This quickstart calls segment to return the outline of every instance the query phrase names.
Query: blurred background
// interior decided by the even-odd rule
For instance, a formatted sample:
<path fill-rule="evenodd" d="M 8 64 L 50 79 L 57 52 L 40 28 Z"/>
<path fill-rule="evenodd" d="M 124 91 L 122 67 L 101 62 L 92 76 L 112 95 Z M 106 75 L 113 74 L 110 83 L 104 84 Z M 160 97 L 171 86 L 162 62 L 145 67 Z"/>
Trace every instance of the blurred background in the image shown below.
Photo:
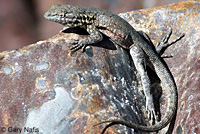
<path fill-rule="evenodd" d="M 183 1 L 188 1 L 186 0 L 0 0 L 0 51 L 11 50 L 19 48 L 32 43 L 36 43 L 38 41 L 47 39 L 58 33 L 63 27 L 62 25 L 48 21 L 44 19 L 43 14 L 50 8 L 52 4 L 68 4 L 87 7 L 93 7 L 100 8 L 108 10 L 117 14 L 120 13 L 140 9 L 144 8 L 148 8 L 175 3 Z"/>

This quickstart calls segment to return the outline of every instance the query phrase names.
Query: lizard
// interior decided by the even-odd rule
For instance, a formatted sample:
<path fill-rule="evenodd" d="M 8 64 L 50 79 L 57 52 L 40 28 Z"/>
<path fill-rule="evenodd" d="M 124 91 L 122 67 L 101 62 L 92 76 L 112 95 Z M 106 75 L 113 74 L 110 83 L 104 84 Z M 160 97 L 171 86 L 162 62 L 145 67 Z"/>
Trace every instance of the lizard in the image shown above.
<path fill-rule="evenodd" d="M 119 16 L 109 11 L 97 8 L 90 8 L 68 5 L 63 5 L 55 4 L 43 15 L 47 20 L 59 23 L 67 27 L 71 28 L 80 27 L 85 29 L 89 33 L 88 37 L 77 41 L 74 45 L 70 46 L 70 51 L 76 51 L 82 49 L 83 53 L 86 46 L 97 43 L 103 40 L 103 35 L 108 36 L 111 41 L 124 49 L 128 49 L 133 60 L 135 66 L 140 75 L 144 92 L 146 99 L 146 107 L 147 107 L 151 117 L 156 119 L 156 115 L 153 103 L 153 98 L 150 92 L 151 85 L 147 73 L 145 59 L 146 55 L 150 61 L 153 65 L 155 70 L 163 85 L 167 88 L 164 90 L 167 94 L 168 99 L 168 103 L 166 112 L 163 118 L 158 122 L 152 125 L 146 126 L 141 125 L 122 120 L 111 120 L 103 121 L 95 125 L 106 123 L 111 123 L 106 126 L 102 133 L 104 133 L 107 128 L 113 125 L 118 124 L 124 125 L 131 128 L 142 131 L 148 132 L 152 132 L 160 130 L 168 125 L 175 116 L 177 108 L 178 100 L 178 94 L 176 85 L 173 77 L 169 69 L 164 61 L 161 56 L 163 52 L 160 51 L 165 50 L 163 46 L 167 47 L 179 40 L 185 35 L 183 33 L 178 39 L 171 43 L 165 42 L 160 48 L 159 46 L 157 50 L 151 45 L 152 43 L 150 39 L 145 33 L 137 31 L 132 27 L 129 23 Z"/>

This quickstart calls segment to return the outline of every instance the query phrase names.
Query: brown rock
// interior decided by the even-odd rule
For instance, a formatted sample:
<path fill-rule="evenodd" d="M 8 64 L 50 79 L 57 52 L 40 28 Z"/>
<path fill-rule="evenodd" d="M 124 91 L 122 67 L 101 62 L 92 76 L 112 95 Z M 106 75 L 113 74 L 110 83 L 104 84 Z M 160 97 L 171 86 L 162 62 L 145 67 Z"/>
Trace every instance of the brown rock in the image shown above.
<path fill-rule="evenodd" d="M 11 131 L 21 131 L 16 128 L 23 128 L 23 131 L 37 131 L 45 133 L 87 133 L 92 134 L 100 132 L 104 125 L 93 127 L 94 124 L 107 119 L 120 118 L 137 123 L 145 125 L 146 123 L 144 111 L 145 99 L 141 90 L 141 83 L 127 51 L 113 44 L 107 39 L 93 46 L 87 47 L 86 52 L 82 54 L 79 50 L 75 53 L 68 50 L 68 46 L 76 39 L 84 38 L 88 35 L 81 35 L 70 33 L 61 33 L 48 40 L 38 42 L 20 49 L 11 51 L 5 51 L 0 53 L 0 121 L 1 132 L 6 127 L 6 132 Z M 159 42 L 168 32 L 172 27 L 173 31 L 172 41 L 184 32 L 186 36 L 183 39 L 168 49 L 167 53 L 172 54 L 174 58 L 166 59 L 166 61 L 175 78 L 178 87 L 179 99 L 179 104 L 176 124 L 174 133 L 199 133 L 199 114 L 199 93 L 200 89 L 199 78 L 200 74 L 199 65 L 200 56 L 199 47 L 199 29 L 200 25 L 199 14 L 199 2 L 184 2 L 166 6 L 135 11 L 126 13 L 120 15 L 132 24 L 131 25 L 137 30 L 141 30 L 145 32 L 150 36 L 154 43 Z M 109 128 L 107 132 L 117 133 L 120 129 L 121 133 L 125 132 L 130 133 L 135 131 L 123 126 L 115 125 L 117 126 Z M 162 116 L 165 111 L 166 106 L 165 102 L 161 100 L 161 110 Z M 164 133 L 165 129 L 159 133 Z"/>

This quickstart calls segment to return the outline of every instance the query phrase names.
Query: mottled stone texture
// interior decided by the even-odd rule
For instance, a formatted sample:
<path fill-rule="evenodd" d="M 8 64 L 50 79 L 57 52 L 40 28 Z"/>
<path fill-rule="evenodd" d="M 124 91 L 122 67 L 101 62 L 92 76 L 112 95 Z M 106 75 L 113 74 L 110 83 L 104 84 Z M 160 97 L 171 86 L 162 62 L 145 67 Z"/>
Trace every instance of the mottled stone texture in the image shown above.
<path fill-rule="evenodd" d="M 147 123 L 145 111 L 145 99 L 143 94 L 139 75 L 135 69 L 127 50 L 125 50 L 113 44 L 107 38 L 94 46 L 87 47 L 86 52 L 82 53 L 79 51 L 74 53 L 69 51 L 68 47 L 74 40 L 87 37 L 84 35 L 69 33 L 61 33 L 47 40 L 38 42 L 20 49 L 11 51 L 5 51 L 0 53 L 0 131 L 31 132 L 41 132 L 45 134 L 55 133 L 70 134 L 77 134 L 81 133 L 94 134 L 99 133 L 102 129 L 104 125 L 93 127 L 94 124 L 107 119 L 122 118 L 125 120 L 145 125 Z M 200 99 L 199 100 L 200 84 L 199 80 L 200 72 L 200 50 L 199 52 L 200 44 L 199 36 L 200 26 L 200 6 L 199 2 L 183 2 L 175 4 L 155 8 L 133 11 L 119 15 L 128 21 L 137 30 L 141 30 L 147 33 L 153 41 L 155 43 L 159 42 L 168 33 L 171 28 L 173 29 L 173 34 L 170 40 L 177 38 L 180 34 L 185 33 L 185 37 L 167 50 L 166 54 L 173 55 L 173 58 L 165 59 L 175 78 L 178 87 L 179 99 L 177 118 L 174 133 L 200 133 L 200 123 L 199 119 Z M 108 129 L 107 133 L 134 133 L 134 130 L 119 125 Z M 160 109 L 163 116 L 166 106 L 165 97 L 164 90 L 160 101 Z M 157 77 L 151 79 L 158 84 Z M 155 75 L 150 69 L 148 73 Z M 164 133 L 166 128 L 159 133 Z"/>

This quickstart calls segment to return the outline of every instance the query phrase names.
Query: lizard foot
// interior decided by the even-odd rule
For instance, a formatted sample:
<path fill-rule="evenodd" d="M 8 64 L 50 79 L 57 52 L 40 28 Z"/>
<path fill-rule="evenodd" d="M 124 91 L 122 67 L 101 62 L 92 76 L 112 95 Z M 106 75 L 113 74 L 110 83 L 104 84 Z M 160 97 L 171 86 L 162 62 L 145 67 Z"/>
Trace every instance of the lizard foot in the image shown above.
<path fill-rule="evenodd" d="M 158 122 L 158 118 L 156 114 L 154 104 L 152 100 L 146 99 L 146 107 L 148 118 L 149 120 L 150 118 L 150 124 L 153 125 L 153 124 Z"/>
<path fill-rule="evenodd" d="M 178 41 L 182 39 L 185 35 L 186 34 L 181 34 L 178 38 L 171 42 L 170 43 L 168 42 L 170 37 L 171 37 L 172 33 L 172 30 L 170 30 L 170 32 L 166 35 L 168 36 L 165 36 L 161 42 L 156 45 L 157 47 L 156 48 L 157 54 L 158 52 L 161 56 L 163 54 L 166 49 L 170 46 L 174 44 Z M 172 57 L 171 55 L 169 56 L 163 56 L 163 58 L 167 58 Z"/>
<path fill-rule="evenodd" d="M 84 52 L 86 47 L 86 45 L 84 44 L 79 43 L 81 44 L 78 43 L 73 43 L 73 45 L 69 47 L 70 50 L 74 52 L 80 49 L 81 49 L 82 52 Z M 74 46 L 74 44 L 75 44 L 75 45 Z"/>

